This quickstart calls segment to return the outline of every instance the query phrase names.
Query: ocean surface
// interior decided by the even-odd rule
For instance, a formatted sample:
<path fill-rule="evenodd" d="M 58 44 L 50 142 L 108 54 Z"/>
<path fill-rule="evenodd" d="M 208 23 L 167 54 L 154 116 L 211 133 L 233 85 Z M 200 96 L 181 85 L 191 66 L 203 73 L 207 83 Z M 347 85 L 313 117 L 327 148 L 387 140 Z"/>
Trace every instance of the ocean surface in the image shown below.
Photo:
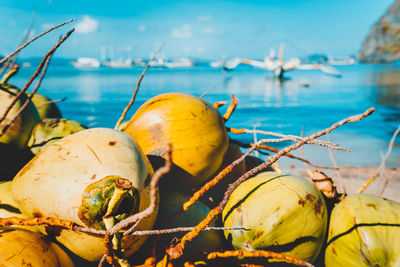
<path fill-rule="evenodd" d="M 199 96 L 210 90 L 203 98 L 211 104 L 217 101 L 230 101 L 232 93 L 239 100 L 238 107 L 226 124 L 229 127 L 265 130 L 286 134 L 301 135 L 302 130 L 305 137 L 328 127 L 334 123 L 349 116 L 361 113 L 371 107 L 375 107 L 376 112 L 362 121 L 340 127 L 328 135 L 331 141 L 351 150 L 352 152 L 335 151 L 334 156 L 339 166 L 347 165 L 354 166 L 379 166 L 382 155 L 386 153 L 390 139 L 400 123 L 400 65 L 353 65 L 336 67 L 342 74 L 341 78 L 328 76 L 317 70 L 308 70 L 285 72 L 287 79 L 283 81 L 273 79 L 270 72 L 246 66 L 240 66 L 230 73 L 204 64 L 192 68 L 178 69 L 150 68 L 144 78 L 135 102 L 128 114 L 127 119 L 131 117 L 135 110 L 146 101 L 156 95 L 169 92 L 180 92 Z M 52 64 L 49 68 L 39 92 L 54 100 L 66 97 L 66 101 L 58 104 L 64 118 L 75 120 L 89 127 L 113 127 L 130 99 L 143 68 L 137 67 L 122 69 L 103 68 L 95 69 L 78 69 L 65 64 Z M 304 150 L 304 156 L 315 164 L 333 165 L 328 149 L 307 145 Z M 21 88 L 37 68 L 34 66 L 21 69 L 10 82 Z M 400 136 L 396 141 L 391 154 L 385 164 L 389 167 L 400 167 Z M 253 142 L 254 138 L 261 139 L 267 136 L 240 135 L 232 134 L 231 138 L 246 142 Z M 301 162 L 291 159 L 283 159 L 279 161 L 283 169 Z M 283 149 L 291 142 L 270 145 Z M 224 114 L 228 104 L 219 109 Z M 300 156 L 300 150 L 293 153 Z M 327 140 L 325 135 L 321 140 Z M 29 91 L 34 88 L 34 83 Z"/>

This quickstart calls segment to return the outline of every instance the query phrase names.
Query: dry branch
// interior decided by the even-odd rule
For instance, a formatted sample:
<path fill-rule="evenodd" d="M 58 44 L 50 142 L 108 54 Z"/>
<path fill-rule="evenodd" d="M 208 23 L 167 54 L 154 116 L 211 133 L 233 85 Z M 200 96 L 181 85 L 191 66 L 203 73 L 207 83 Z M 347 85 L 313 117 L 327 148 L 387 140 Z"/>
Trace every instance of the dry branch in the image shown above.
<path fill-rule="evenodd" d="M 231 95 L 232 99 L 232 101 L 224 115 L 223 118 L 225 122 L 228 120 L 236 108 L 239 100 L 235 97 L 233 96 L 235 95 Z"/>
<path fill-rule="evenodd" d="M 289 262 L 298 266 L 315 267 L 312 264 L 297 258 L 285 254 L 268 251 L 259 250 L 255 251 L 248 251 L 241 249 L 239 250 L 231 251 L 217 252 L 213 252 L 207 255 L 207 259 L 226 258 L 232 257 L 239 258 L 245 257 L 256 258 L 270 258 L 282 260 Z"/>
<path fill-rule="evenodd" d="M 37 35 L 25 43 L 20 46 L 13 52 L 7 56 L 0 60 L 0 65 L 18 53 L 28 45 L 37 39 L 50 32 L 58 28 L 71 22 L 75 21 L 75 19 L 71 19 L 67 21 L 66 21 L 55 26 L 54 26 L 38 35 Z"/>
<path fill-rule="evenodd" d="M 38 67 L 34 73 L 30 78 L 23 88 L 18 93 L 15 97 L 0 119 L 0 123 L 5 119 L 7 115 L 18 100 L 21 96 L 21 95 L 25 93 L 31 84 L 34 80 L 40 73 L 45 65 L 48 58 L 52 56 L 52 55 L 61 44 L 71 35 L 74 30 L 75 29 L 71 29 L 65 36 L 59 40 L 53 48 L 49 50 L 40 63 Z M 4 129 L 0 135 L 4 133 Z"/>
<path fill-rule="evenodd" d="M 285 148 L 281 150 L 273 156 L 267 161 L 261 164 L 250 170 L 240 177 L 234 183 L 230 184 L 228 188 L 224 194 L 224 197 L 217 207 L 212 210 L 207 214 L 206 218 L 197 225 L 194 230 L 188 233 L 182 238 L 180 243 L 170 248 L 165 252 L 170 256 L 171 259 L 175 259 L 179 258 L 182 254 L 187 242 L 189 242 L 198 235 L 201 230 L 202 229 L 208 226 L 211 221 L 218 215 L 222 212 L 227 203 L 230 196 L 235 188 L 237 188 L 240 184 L 248 179 L 254 175 L 260 172 L 275 162 L 283 155 L 291 151 L 299 148 L 303 145 L 309 141 L 313 140 L 330 132 L 342 125 L 355 122 L 360 120 L 372 114 L 375 110 L 374 108 L 370 108 L 363 113 L 358 115 L 352 116 L 348 118 L 342 120 L 325 129 L 310 136 L 304 138 L 299 142 Z"/>
<path fill-rule="evenodd" d="M 164 44 L 156 51 L 156 52 L 152 57 L 147 63 L 141 75 L 140 76 L 135 89 L 134 93 L 133 93 L 129 103 L 128 104 L 123 111 L 122 115 L 121 116 L 118 120 L 114 128 L 114 129 L 118 129 L 121 123 L 125 118 L 126 115 L 130 108 L 133 104 L 135 100 L 137 94 L 142 80 L 150 65 L 150 64 L 155 58 L 161 50 L 163 48 Z"/>

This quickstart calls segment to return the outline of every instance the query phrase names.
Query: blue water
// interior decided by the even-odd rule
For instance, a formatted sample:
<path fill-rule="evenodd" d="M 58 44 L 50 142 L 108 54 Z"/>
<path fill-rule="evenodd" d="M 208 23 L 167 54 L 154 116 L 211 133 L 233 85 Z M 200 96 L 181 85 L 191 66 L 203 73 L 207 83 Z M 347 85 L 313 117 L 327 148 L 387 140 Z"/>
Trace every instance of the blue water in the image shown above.
<path fill-rule="evenodd" d="M 187 69 L 149 69 L 144 78 L 135 102 L 127 118 L 142 104 L 151 97 L 166 92 L 181 92 L 198 96 L 213 88 L 204 98 L 207 102 L 230 101 L 232 93 L 239 99 L 238 107 L 226 125 L 230 127 L 266 130 L 287 134 L 300 135 L 303 128 L 306 136 L 323 129 L 340 120 L 349 116 L 361 113 L 370 107 L 376 107 L 376 113 L 360 122 L 343 126 L 330 134 L 330 140 L 352 150 L 352 153 L 342 152 L 335 152 L 335 158 L 339 165 L 378 166 L 381 160 L 381 153 L 386 153 L 391 136 L 400 123 L 400 66 L 390 65 L 355 65 L 337 67 L 343 76 L 339 78 L 324 75 L 318 71 L 295 71 L 286 73 L 289 79 L 280 82 L 271 78 L 270 73 L 249 67 L 240 67 L 231 72 L 225 72 L 220 69 L 214 69 L 205 65 Z M 53 99 L 68 97 L 66 101 L 58 104 L 65 118 L 75 120 L 90 127 L 113 127 L 129 100 L 144 67 L 117 69 L 102 68 L 91 70 L 81 70 L 68 66 L 50 66 L 39 92 Z M 328 149 L 311 146 L 306 146 L 304 156 L 317 164 L 332 164 Z M 19 73 L 11 82 L 22 88 L 36 67 L 21 68 Z M 395 167 L 400 165 L 400 138 L 398 138 L 386 165 Z M 247 142 L 253 142 L 253 135 L 232 135 L 232 138 Z M 281 160 L 283 167 L 298 163 L 292 160 Z M 220 108 L 221 113 L 225 113 L 226 106 Z M 274 145 L 280 148 L 290 143 Z"/>

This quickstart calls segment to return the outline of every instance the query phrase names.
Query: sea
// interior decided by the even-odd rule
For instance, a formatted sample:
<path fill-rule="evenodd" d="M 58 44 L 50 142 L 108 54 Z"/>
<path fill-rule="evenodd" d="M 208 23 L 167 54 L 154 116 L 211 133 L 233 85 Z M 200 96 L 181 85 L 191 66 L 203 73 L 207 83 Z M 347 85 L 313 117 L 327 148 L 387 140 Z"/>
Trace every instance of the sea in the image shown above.
<path fill-rule="evenodd" d="M 302 156 L 316 164 L 333 166 L 335 161 L 338 166 L 378 166 L 387 152 L 392 135 L 400 124 L 400 65 L 374 65 L 360 64 L 335 67 L 343 74 L 340 78 L 326 75 L 319 70 L 296 70 L 285 73 L 286 80 L 273 79 L 271 72 L 249 66 L 241 66 L 229 72 L 219 68 L 212 68 L 209 64 L 203 63 L 190 68 L 149 68 L 143 79 L 135 101 L 126 118 L 129 119 L 144 102 L 157 95 L 170 92 L 179 92 L 199 96 L 211 104 L 218 101 L 227 101 L 227 104 L 218 109 L 224 115 L 233 94 L 239 101 L 236 109 L 226 123 L 227 127 L 253 129 L 293 135 L 307 136 L 329 127 L 334 123 L 347 117 L 361 113 L 371 107 L 377 109 L 372 115 L 359 122 L 347 124 L 338 128 L 327 136 L 323 136 L 320 140 L 328 140 L 352 151 L 350 152 L 334 150 L 332 155 L 327 148 L 313 145 L 305 145 L 303 151 L 294 151 L 294 155 Z M 88 127 L 113 127 L 130 99 L 144 67 L 78 69 L 66 63 L 60 64 L 55 60 L 49 67 L 38 92 L 54 100 L 66 98 L 66 100 L 57 104 L 62 112 L 64 118 L 74 120 Z M 21 68 L 19 72 L 10 82 L 22 88 L 36 69 L 37 63 L 29 67 Z M 400 137 L 398 137 L 386 162 L 386 167 L 400 167 Z M 230 138 L 246 143 L 265 138 L 273 138 L 260 134 L 230 134 Z M 283 158 L 278 161 L 283 169 L 303 164 L 297 160 Z M 268 144 L 280 149 L 292 144 L 291 142 Z M 265 159 L 266 155 L 258 153 L 258 156 Z M 28 91 L 34 89 L 34 82 Z"/>

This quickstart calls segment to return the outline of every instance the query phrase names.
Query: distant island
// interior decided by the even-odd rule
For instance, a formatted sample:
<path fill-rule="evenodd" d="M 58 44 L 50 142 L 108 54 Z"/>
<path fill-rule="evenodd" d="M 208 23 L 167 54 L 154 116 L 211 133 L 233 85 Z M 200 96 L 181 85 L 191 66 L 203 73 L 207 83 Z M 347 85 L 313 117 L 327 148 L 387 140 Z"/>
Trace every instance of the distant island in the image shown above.
<path fill-rule="evenodd" d="M 400 59 L 400 0 L 396 0 L 395 2 L 386 12 L 372 28 L 370 32 L 364 41 L 360 52 L 358 58 L 360 62 L 371 63 L 390 63 Z"/>

